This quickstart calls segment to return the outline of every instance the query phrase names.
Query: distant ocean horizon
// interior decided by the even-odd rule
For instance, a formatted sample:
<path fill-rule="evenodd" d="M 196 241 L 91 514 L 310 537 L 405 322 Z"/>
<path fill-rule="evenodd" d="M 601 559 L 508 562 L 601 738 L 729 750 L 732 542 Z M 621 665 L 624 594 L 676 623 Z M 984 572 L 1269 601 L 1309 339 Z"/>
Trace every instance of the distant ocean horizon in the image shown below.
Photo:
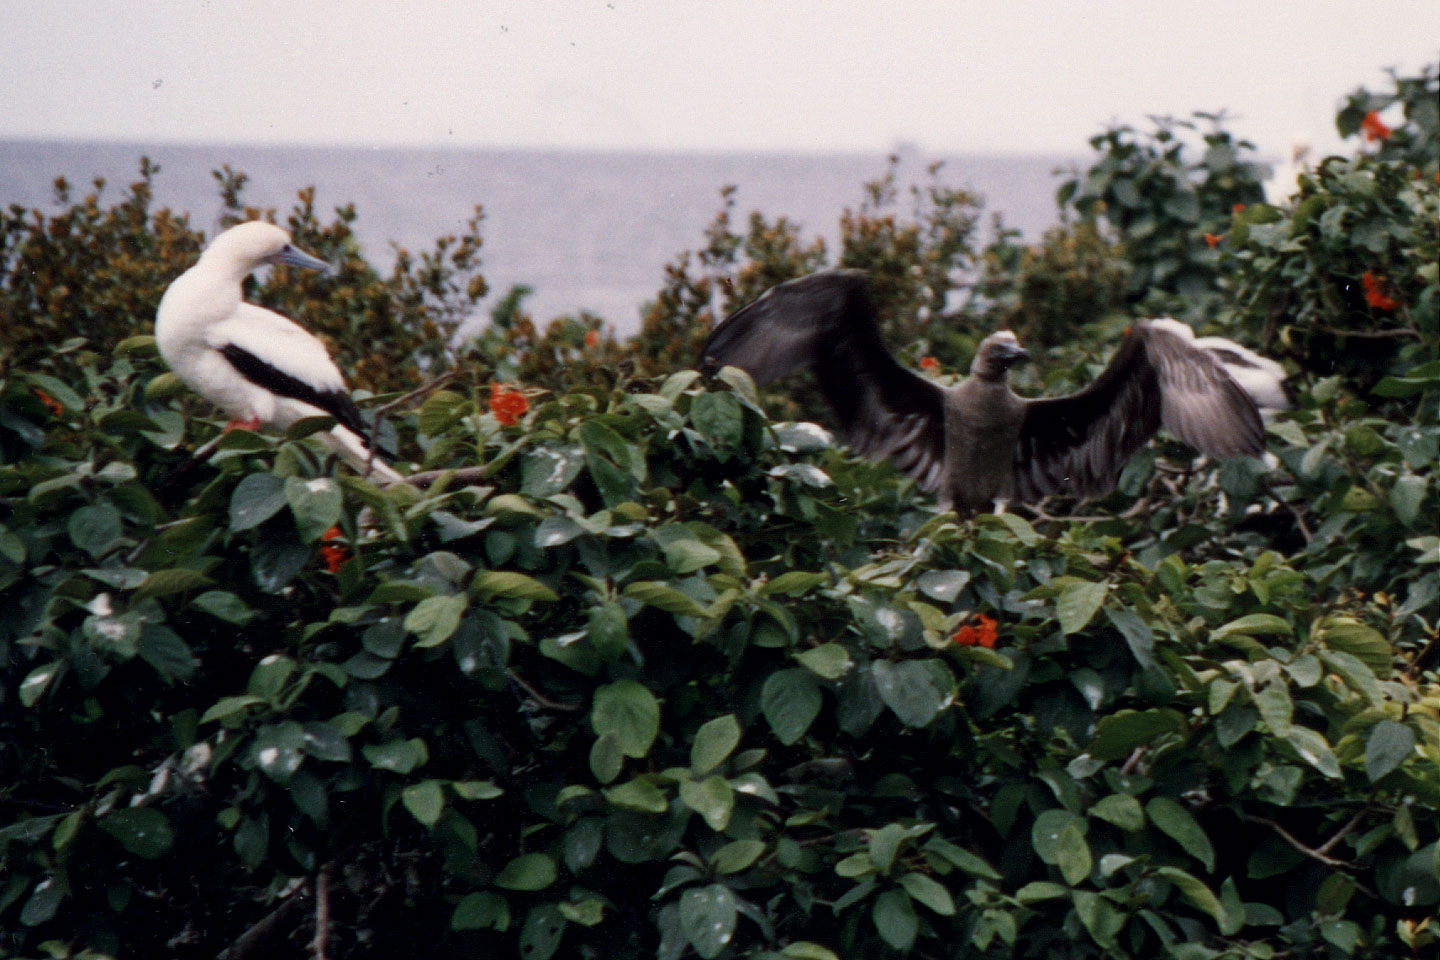
<path fill-rule="evenodd" d="M 142 155 L 159 165 L 152 206 L 189 214 L 192 226 L 213 236 L 222 207 L 213 171 L 226 165 L 247 175 L 242 201 L 286 216 L 301 188 L 314 186 L 317 215 L 324 223 L 338 206 L 355 204 L 354 228 L 365 256 L 382 272 L 394 264 L 394 249 L 428 250 L 441 235 L 462 232 L 477 203 L 484 208 L 482 269 L 491 290 L 483 311 L 517 283 L 534 290 L 525 303 L 538 323 L 585 309 L 603 318 L 622 336 L 637 330 L 643 305 L 662 287 L 664 265 L 704 245 L 704 231 L 722 205 L 721 188 L 734 185 L 737 230 L 753 211 L 799 224 L 804 239 L 824 238 L 833 260 L 843 211 L 857 209 L 865 198 L 864 184 L 885 174 L 890 154 L 899 157 L 900 211 L 909 211 L 908 184 L 928 182 L 928 166 L 941 161 L 940 182 L 969 189 L 986 201 L 979 238 L 989 239 L 993 213 L 1031 241 L 1059 220 L 1054 200 L 1059 171 L 1074 167 L 1082 158 L 1062 155 L 936 155 L 910 146 L 874 153 L 634 152 L 531 149 L 151 144 L 90 141 L 0 140 L 0 203 L 55 212 L 53 181 L 63 175 L 72 186 L 72 201 L 91 191 L 96 176 L 106 180 L 102 203 L 116 203 L 137 176 Z"/>

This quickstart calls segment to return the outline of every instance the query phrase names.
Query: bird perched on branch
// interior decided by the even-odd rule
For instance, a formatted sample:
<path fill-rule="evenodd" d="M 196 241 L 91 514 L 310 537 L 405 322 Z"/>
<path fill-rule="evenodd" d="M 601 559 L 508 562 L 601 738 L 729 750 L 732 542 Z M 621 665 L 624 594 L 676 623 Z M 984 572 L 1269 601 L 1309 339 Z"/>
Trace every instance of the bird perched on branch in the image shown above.
<path fill-rule="evenodd" d="M 1114 487 L 1128 459 L 1161 427 L 1207 455 L 1222 457 L 1258 456 L 1264 452 L 1263 425 L 1254 401 L 1213 353 L 1196 346 L 1188 328 L 1175 321 L 1138 322 L 1096 380 L 1074 395 L 1026 400 L 1010 390 L 1008 370 L 1029 355 L 1010 330 L 990 334 L 978 347 L 967 379 L 948 389 L 900 365 L 883 344 L 863 272 L 836 269 L 781 283 L 725 319 L 713 330 L 701 353 L 704 364 L 740 366 L 761 384 L 805 367 L 813 369 L 853 448 L 864 457 L 887 457 L 923 489 L 938 494 L 940 508 L 988 509 L 994 501 L 1033 501 L 1056 491 L 1084 498 L 1102 495 Z"/>
<path fill-rule="evenodd" d="M 321 341 L 283 315 L 243 301 L 241 285 L 247 275 L 267 262 L 328 271 L 330 265 L 296 247 L 286 231 L 267 222 L 253 221 L 237 225 L 219 234 L 202 254 L 198 262 L 168 286 L 157 312 L 155 335 L 161 356 L 181 380 L 222 409 L 231 420 L 226 426 L 253 429 L 265 423 L 283 429 L 305 417 L 329 415 L 338 422 L 333 429 L 316 436 L 359 471 L 387 483 L 403 479 L 391 466 L 371 457 L 368 432 L 342 376 Z"/>

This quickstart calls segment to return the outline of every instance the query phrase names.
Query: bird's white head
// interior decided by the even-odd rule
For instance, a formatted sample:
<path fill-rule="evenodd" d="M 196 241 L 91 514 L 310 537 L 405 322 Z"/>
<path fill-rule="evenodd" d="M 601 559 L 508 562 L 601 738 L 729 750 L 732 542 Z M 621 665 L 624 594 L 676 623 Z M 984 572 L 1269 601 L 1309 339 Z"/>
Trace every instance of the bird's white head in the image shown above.
<path fill-rule="evenodd" d="M 971 366 L 971 374 L 985 379 L 999 379 L 1004 377 L 1011 365 L 1030 356 L 1028 351 L 1021 346 L 1016 335 L 1011 330 L 1000 330 L 986 337 L 978 347 Z"/>
<path fill-rule="evenodd" d="M 266 263 L 275 263 L 326 271 L 330 268 L 328 263 L 296 247 L 287 232 L 278 226 L 262 221 L 250 221 L 233 227 L 219 234 L 202 254 L 202 261 L 208 264 L 223 265 L 227 271 L 244 275 Z"/>

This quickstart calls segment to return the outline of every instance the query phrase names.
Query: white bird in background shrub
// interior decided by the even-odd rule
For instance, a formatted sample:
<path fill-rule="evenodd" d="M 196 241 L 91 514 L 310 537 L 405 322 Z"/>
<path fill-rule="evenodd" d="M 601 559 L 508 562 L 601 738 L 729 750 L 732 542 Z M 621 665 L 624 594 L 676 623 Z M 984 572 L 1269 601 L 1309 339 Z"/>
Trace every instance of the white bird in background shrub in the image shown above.
<path fill-rule="evenodd" d="M 231 421 L 226 426 L 253 429 L 265 423 L 283 429 L 305 417 L 329 415 L 338 425 L 317 437 L 356 469 L 386 483 L 402 480 L 401 474 L 377 458 L 371 463 L 367 429 L 341 375 L 321 341 L 286 317 L 242 300 L 242 282 L 249 273 L 268 262 L 328 271 L 329 264 L 297 248 L 286 231 L 272 224 L 253 220 L 221 232 L 203 252 L 198 262 L 169 286 L 158 308 L 155 334 L 160 355 L 183 382 L 221 408 Z"/>

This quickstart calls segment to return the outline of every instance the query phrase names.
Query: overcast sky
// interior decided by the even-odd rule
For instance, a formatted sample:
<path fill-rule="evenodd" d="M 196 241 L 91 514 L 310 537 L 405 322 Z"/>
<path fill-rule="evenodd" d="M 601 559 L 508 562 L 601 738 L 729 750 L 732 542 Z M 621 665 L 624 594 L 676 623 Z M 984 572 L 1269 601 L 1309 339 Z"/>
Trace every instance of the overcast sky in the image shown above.
<path fill-rule="evenodd" d="M 1320 150 L 1334 148 L 1333 113 L 1339 96 L 1360 84 L 1383 87 L 1385 66 L 1411 71 L 1440 55 L 1440 4 L 1432 0 L 947 0 L 240 0 L 0 0 L 0 137 L 110 139 L 141 142 L 251 142 L 674 149 L 885 150 L 905 140 L 933 152 L 1076 152 L 1111 120 L 1143 123 L 1146 114 L 1228 109 L 1239 117 L 1234 128 L 1269 154 L 1280 154 L 1302 134 Z"/>

